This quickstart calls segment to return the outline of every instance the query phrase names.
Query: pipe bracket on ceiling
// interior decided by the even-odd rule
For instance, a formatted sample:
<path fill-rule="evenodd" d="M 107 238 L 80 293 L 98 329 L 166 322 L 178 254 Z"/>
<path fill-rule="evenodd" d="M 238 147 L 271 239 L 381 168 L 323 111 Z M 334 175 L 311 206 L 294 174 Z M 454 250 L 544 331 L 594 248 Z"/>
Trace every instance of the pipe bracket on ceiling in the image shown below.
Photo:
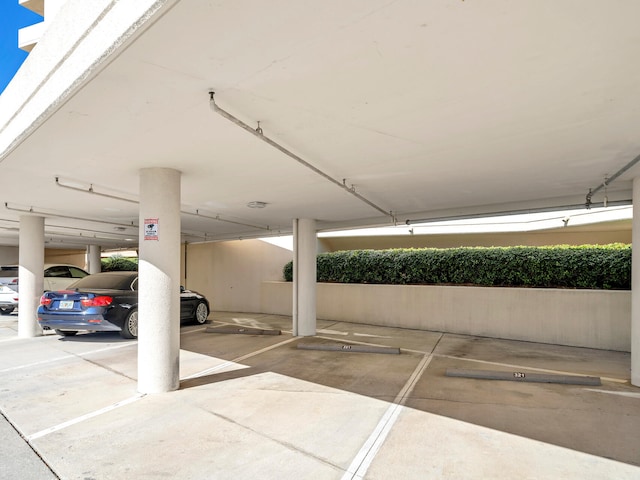
<path fill-rule="evenodd" d="M 55 178 L 55 183 L 60 187 L 84 193 L 87 193 L 111 199 L 119 200 L 137 204 L 140 203 L 136 200 L 110 194 L 102 193 L 96 191 L 91 183 L 88 189 L 81 188 L 71 185 L 64 184 L 57 175 Z"/>
<path fill-rule="evenodd" d="M 396 218 L 392 211 L 388 211 L 379 206 L 356 191 L 355 187 L 347 185 L 346 180 L 340 181 L 331 176 L 279 144 L 265 135 L 258 121 L 258 128 L 253 128 L 244 122 L 218 106 L 215 101 L 215 91 L 209 91 L 209 96 L 210 106 L 212 110 L 236 125 L 240 127 L 296 161 L 305 167 L 346 191 L 358 199 L 386 216 L 390 217 L 394 225 L 396 224 Z"/>
<path fill-rule="evenodd" d="M 609 205 L 608 199 L 606 195 L 606 190 L 609 185 L 621 175 L 627 171 L 639 162 L 640 162 L 640 155 L 637 155 L 636 157 L 611 176 L 605 176 L 604 180 L 601 184 L 594 188 L 590 188 L 586 196 L 585 208 L 590 209 L 592 205 L 592 197 L 600 190 L 604 188 L 605 190 L 605 200 L 603 203 L 605 207 Z"/>
<path fill-rule="evenodd" d="M 86 193 L 112 199 L 125 201 L 130 203 L 139 204 L 139 201 L 132 199 L 111 194 L 108 194 L 95 191 L 93 184 L 90 184 L 89 188 L 87 189 L 65 184 L 61 182 L 59 177 L 55 176 L 55 183 L 60 187 L 83 193 Z M 194 213 L 189 211 L 181 210 L 180 214 L 191 215 L 227 223 L 239 225 L 269 231 L 269 227 L 260 226 L 243 222 L 225 219 L 218 215 L 214 217 L 200 214 L 198 210 Z"/>
<path fill-rule="evenodd" d="M 38 215 L 69 219 L 89 222 L 103 224 L 126 227 L 137 227 L 132 221 L 131 224 L 125 224 L 117 222 L 112 222 L 81 217 L 66 215 L 58 213 L 50 212 L 46 212 L 42 210 L 35 210 L 32 206 L 27 209 L 23 208 L 13 207 L 9 206 L 9 202 L 5 202 L 5 208 L 8 210 L 24 213 L 29 213 Z"/>

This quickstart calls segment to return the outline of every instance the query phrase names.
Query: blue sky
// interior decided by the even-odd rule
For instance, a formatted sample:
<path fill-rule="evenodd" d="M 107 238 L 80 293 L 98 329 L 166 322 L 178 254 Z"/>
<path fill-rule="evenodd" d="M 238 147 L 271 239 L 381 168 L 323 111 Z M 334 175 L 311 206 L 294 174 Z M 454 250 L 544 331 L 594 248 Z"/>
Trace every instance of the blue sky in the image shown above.
<path fill-rule="evenodd" d="M 42 21 L 42 17 L 19 5 L 18 0 L 0 0 L 0 93 L 3 91 L 27 56 L 27 53 L 18 48 L 18 29 Z"/>

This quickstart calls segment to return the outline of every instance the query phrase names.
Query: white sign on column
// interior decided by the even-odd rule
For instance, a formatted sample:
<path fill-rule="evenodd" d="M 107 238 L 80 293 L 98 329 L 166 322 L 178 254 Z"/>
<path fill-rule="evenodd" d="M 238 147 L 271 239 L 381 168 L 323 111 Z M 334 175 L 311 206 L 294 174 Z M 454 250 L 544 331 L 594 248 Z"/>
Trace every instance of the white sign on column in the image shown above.
<path fill-rule="evenodd" d="M 145 218 L 144 223 L 144 241 L 151 240 L 158 240 L 158 226 L 159 218 Z"/>

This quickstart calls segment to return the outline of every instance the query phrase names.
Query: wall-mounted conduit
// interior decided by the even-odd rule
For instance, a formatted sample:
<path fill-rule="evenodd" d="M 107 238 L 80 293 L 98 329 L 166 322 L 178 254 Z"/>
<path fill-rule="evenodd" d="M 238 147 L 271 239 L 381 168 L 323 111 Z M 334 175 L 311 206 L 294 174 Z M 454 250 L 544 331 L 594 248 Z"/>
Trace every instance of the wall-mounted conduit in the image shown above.
<path fill-rule="evenodd" d="M 297 162 L 339 187 L 384 215 L 389 216 L 395 225 L 396 219 L 393 213 L 382 208 L 356 191 L 355 186 L 347 184 L 346 179 L 340 180 L 334 178 L 274 141 L 268 137 L 264 135 L 263 131 L 258 122 L 258 127 L 254 129 L 250 126 L 218 106 L 215 101 L 215 91 L 209 91 L 210 102 L 210 106 L 212 110 L 236 125 L 240 127 L 281 152 L 293 159 Z"/>

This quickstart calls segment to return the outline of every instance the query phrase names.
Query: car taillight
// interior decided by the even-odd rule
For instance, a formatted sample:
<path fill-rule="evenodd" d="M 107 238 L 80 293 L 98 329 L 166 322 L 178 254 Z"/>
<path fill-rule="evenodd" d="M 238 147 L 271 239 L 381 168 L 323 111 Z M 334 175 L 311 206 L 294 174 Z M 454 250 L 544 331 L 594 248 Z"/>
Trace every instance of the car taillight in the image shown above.
<path fill-rule="evenodd" d="M 18 285 L 19 281 L 19 279 L 18 278 L 14 278 L 10 280 L 9 284 L 14 285 Z"/>
<path fill-rule="evenodd" d="M 109 296 L 96 296 L 96 297 L 84 299 L 81 299 L 81 305 L 84 307 L 94 307 L 107 306 L 111 304 L 113 300 L 113 298 Z"/>
<path fill-rule="evenodd" d="M 45 295 L 43 295 L 40 300 L 40 305 L 47 306 L 48 306 L 51 304 L 52 300 Z"/>

